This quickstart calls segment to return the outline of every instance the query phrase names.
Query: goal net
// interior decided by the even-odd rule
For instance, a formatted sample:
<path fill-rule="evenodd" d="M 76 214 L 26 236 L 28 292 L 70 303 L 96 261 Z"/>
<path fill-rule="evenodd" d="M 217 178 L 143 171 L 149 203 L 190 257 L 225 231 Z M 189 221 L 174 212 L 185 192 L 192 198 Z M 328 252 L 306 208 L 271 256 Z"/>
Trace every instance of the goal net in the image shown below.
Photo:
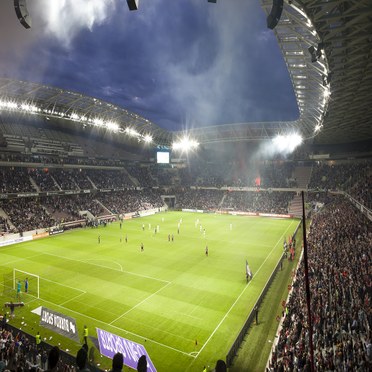
<path fill-rule="evenodd" d="M 16 296 L 17 288 L 20 282 L 21 288 L 21 297 L 25 293 L 34 297 L 39 298 L 40 296 L 40 280 L 39 276 L 25 271 L 16 269 L 14 267 L 13 271 L 13 275 L 12 286 L 14 292 L 14 296 Z"/>

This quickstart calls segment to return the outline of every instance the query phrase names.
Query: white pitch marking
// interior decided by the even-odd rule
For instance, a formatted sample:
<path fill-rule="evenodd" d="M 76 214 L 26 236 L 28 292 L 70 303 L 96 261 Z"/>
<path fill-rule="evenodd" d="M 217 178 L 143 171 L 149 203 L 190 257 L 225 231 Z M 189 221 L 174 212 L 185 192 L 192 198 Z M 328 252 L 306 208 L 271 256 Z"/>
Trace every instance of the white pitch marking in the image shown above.
<path fill-rule="evenodd" d="M 87 292 L 78 288 L 62 284 L 59 282 L 54 281 L 49 279 L 44 278 L 40 276 L 39 277 L 39 278 L 45 281 L 51 282 L 52 283 L 57 284 L 61 286 L 65 287 L 78 291 L 83 292 L 83 294 Z M 33 275 L 35 275 L 34 273 Z"/>
<path fill-rule="evenodd" d="M 41 300 L 48 303 L 52 304 L 58 307 L 60 307 L 66 310 L 87 318 L 88 318 L 94 321 L 111 327 L 127 333 L 144 340 L 150 341 L 162 347 L 164 347 L 179 353 L 190 357 L 195 358 L 195 356 L 191 355 L 188 353 L 178 349 L 172 347 L 161 343 L 159 342 L 135 333 L 110 324 L 82 313 L 76 311 L 71 309 L 64 306 L 62 306 L 51 301 L 40 299 Z"/>
<path fill-rule="evenodd" d="M 84 291 L 83 292 L 74 297 L 67 300 L 63 302 L 60 306 L 65 304 L 71 301 L 72 301 L 77 298 L 87 293 L 88 292 Z"/>
<path fill-rule="evenodd" d="M 251 283 L 251 280 L 244 288 L 241 292 L 240 294 L 231 306 L 227 312 L 216 327 L 212 333 L 206 341 L 198 352 L 196 356 L 197 358 L 199 355 L 219 328 L 223 322 L 229 314 L 241 297 L 245 291 Z M 281 236 L 276 244 L 267 256 L 256 272 L 255 275 L 258 273 L 272 253 L 277 246 L 281 241 L 282 241 L 283 235 L 284 237 L 288 230 L 292 225 L 294 221 L 293 220 L 286 230 Z"/>
<path fill-rule="evenodd" d="M 38 254 L 26 257 L 19 258 L 14 260 L 9 261 L 2 264 L 3 265 L 5 266 L 12 263 L 21 261 L 29 259 L 43 255 L 41 254 L 43 253 L 38 253 Z"/>
<path fill-rule="evenodd" d="M 52 256 L 57 257 L 63 259 L 79 262 L 86 263 L 91 265 L 108 269 L 125 273 L 132 275 L 141 277 L 158 281 L 169 284 L 170 283 L 172 283 L 169 281 L 160 279 L 153 277 L 135 273 L 127 271 L 121 271 L 117 269 L 114 269 L 114 268 L 102 265 L 93 263 L 90 263 L 85 260 L 80 260 L 78 259 L 61 256 L 50 253 L 43 253 L 43 254 Z"/>
<path fill-rule="evenodd" d="M 125 312 L 108 324 L 110 324 L 111 325 L 118 320 L 142 304 L 155 295 L 159 292 L 166 288 L 171 283 L 167 283 L 167 284 L 158 290 L 147 297 Z"/>
<path fill-rule="evenodd" d="M 84 261 L 98 261 L 111 262 L 119 266 L 120 267 L 120 271 L 123 272 L 123 268 L 121 264 L 117 262 L 109 260 L 93 259 L 88 259 Z"/>

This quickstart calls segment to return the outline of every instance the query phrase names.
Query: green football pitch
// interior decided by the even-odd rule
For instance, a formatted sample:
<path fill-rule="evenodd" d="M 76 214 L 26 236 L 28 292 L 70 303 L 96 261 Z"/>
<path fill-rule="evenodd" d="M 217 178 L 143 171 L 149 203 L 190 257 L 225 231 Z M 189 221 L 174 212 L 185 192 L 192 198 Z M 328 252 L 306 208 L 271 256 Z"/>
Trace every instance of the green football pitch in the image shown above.
<path fill-rule="evenodd" d="M 11 283 L 14 268 L 39 276 L 39 298 L 35 297 L 37 280 L 29 276 L 29 294 L 21 293 L 25 307 L 16 310 L 16 316 L 11 323 L 34 335 L 38 329 L 44 339 L 52 344 L 57 344 L 76 355 L 79 345 L 73 341 L 58 335 L 39 326 L 39 316 L 30 312 L 41 305 L 75 318 L 82 338 L 82 329 L 86 323 L 93 337 L 97 327 L 144 345 L 158 371 L 202 371 L 203 366 L 214 366 L 217 359 L 224 359 L 230 347 L 257 299 L 280 257 L 284 238 L 293 233 L 298 224 L 298 220 L 173 212 L 166 212 L 147 217 L 124 221 L 121 230 L 118 222 L 104 227 L 82 229 L 47 238 L 11 246 L 0 248 L 0 274 L 2 303 L 15 298 L 15 292 L 7 290 Z M 112 362 L 96 353 L 96 362 L 103 368 L 110 368 Z M 253 274 L 253 279 L 247 284 L 245 276 L 245 263 L 247 259 Z M 168 241 L 168 234 L 174 235 L 174 241 Z M 17 273 L 17 278 L 24 279 L 22 274 Z M 207 245 L 209 254 L 204 253 Z M 158 225 L 159 232 L 153 232 Z M 141 252 L 141 242 L 144 248 Z"/>

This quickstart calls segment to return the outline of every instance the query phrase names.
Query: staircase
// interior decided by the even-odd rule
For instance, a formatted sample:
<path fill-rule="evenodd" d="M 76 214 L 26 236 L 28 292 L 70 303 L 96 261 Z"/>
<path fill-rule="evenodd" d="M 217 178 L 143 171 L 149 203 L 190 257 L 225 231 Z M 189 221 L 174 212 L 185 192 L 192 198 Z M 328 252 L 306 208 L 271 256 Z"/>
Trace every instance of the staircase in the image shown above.
<path fill-rule="evenodd" d="M 125 167 L 123 167 L 123 169 L 124 173 L 128 176 L 129 180 L 133 183 L 133 185 L 137 187 L 140 186 L 140 182 L 134 177 L 129 173 Z"/>
<path fill-rule="evenodd" d="M 37 192 L 40 192 L 41 191 L 39 186 L 38 186 L 34 180 L 30 175 L 29 178 L 29 179 L 32 186 Z"/>
<path fill-rule="evenodd" d="M 303 189 L 307 189 L 311 176 L 312 171 L 312 167 L 298 166 L 294 169 L 293 173 L 293 177 L 296 181 L 297 185 L 297 188 Z"/>
<path fill-rule="evenodd" d="M 296 181 L 296 187 L 305 190 L 307 190 L 310 180 L 312 171 L 312 167 L 298 166 L 293 170 L 293 177 Z M 288 213 L 297 217 L 302 217 L 302 199 L 300 194 L 296 194 L 290 203 L 288 209 Z"/>
<path fill-rule="evenodd" d="M 5 211 L 1 208 L 0 209 L 0 217 L 2 217 L 6 220 L 7 220 L 8 225 L 11 230 L 15 229 L 15 227 L 12 223 Z"/>
<path fill-rule="evenodd" d="M 292 215 L 296 217 L 302 217 L 302 200 L 301 195 L 295 195 L 291 202 L 290 202 L 288 210 L 288 214 Z"/>
<path fill-rule="evenodd" d="M 224 201 L 227 195 L 225 192 L 221 200 L 218 205 L 218 208 L 221 209 Z"/>

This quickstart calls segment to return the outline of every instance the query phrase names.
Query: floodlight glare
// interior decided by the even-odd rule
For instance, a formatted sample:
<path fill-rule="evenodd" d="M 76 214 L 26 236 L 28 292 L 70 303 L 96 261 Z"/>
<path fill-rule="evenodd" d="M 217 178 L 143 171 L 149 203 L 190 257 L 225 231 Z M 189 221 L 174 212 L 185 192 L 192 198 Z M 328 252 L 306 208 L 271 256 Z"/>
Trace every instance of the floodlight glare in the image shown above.
<path fill-rule="evenodd" d="M 139 133 L 135 130 L 132 128 L 128 127 L 125 129 L 125 133 L 129 135 L 130 136 L 134 137 L 138 137 L 139 135 Z"/>
<path fill-rule="evenodd" d="M 103 120 L 98 118 L 94 118 L 93 120 L 93 124 L 97 126 L 102 126 L 103 124 Z"/>
<path fill-rule="evenodd" d="M 303 138 L 299 134 L 295 133 L 287 135 L 277 135 L 274 139 L 273 137 L 272 142 L 273 146 L 277 152 L 287 154 L 285 153 L 290 153 L 294 151 L 296 147 L 297 147 L 303 142 Z"/>
<path fill-rule="evenodd" d="M 14 102 L 8 101 L 4 101 L 0 100 L 0 107 L 3 107 L 7 109 L 15 109 L 17 108 L 17 104 Z"/>
<path fill-rule="evenodd" d="M 196 140 L 190 139 L 188 137 L 184 137 L 178 142 L 174 142 L 172 145 L 172 149 L 175 150 L 183 151 L 187 152 L 189 151 L 197 148 L 199 144 Z"/>
<path fill-rule="evenodd" d="M 36 106 L 27 104 L 28 103 L 24 103 L 22 104 L 21 105 L 21 109 L 25 111 L 31 112 L 35 112 L 39 110 L 38 109 Z"/>
<path fill-rule="evenodd" d="M 78 114 L 74 113 L 72 113 L 70 117 L 72 118 L 70 119 L 76 120 L 80 119 L 79 118 Z"/>
<path fill-rule="evenodd" d="M 331 93 L 329 88 L 327 87 L 328 88 L 324 89 L 324 93 L 323 91 L 324 97 L 329 97 Z"/>
<path fill-rule="evenodd" d="M 153 139 L 151 135 L 150 134 L 146 134 L 144 137 L 144 142 L 147 143 L 151 143 Z"/>
<path fill-rule="evenodd" d="M 108 129 L 115 132 L 118 131 L 119 127 L 119 125 L 117 123 L 109 121 L 109 122 L 106 123 L 106 125 L 107 129 Z"/>

